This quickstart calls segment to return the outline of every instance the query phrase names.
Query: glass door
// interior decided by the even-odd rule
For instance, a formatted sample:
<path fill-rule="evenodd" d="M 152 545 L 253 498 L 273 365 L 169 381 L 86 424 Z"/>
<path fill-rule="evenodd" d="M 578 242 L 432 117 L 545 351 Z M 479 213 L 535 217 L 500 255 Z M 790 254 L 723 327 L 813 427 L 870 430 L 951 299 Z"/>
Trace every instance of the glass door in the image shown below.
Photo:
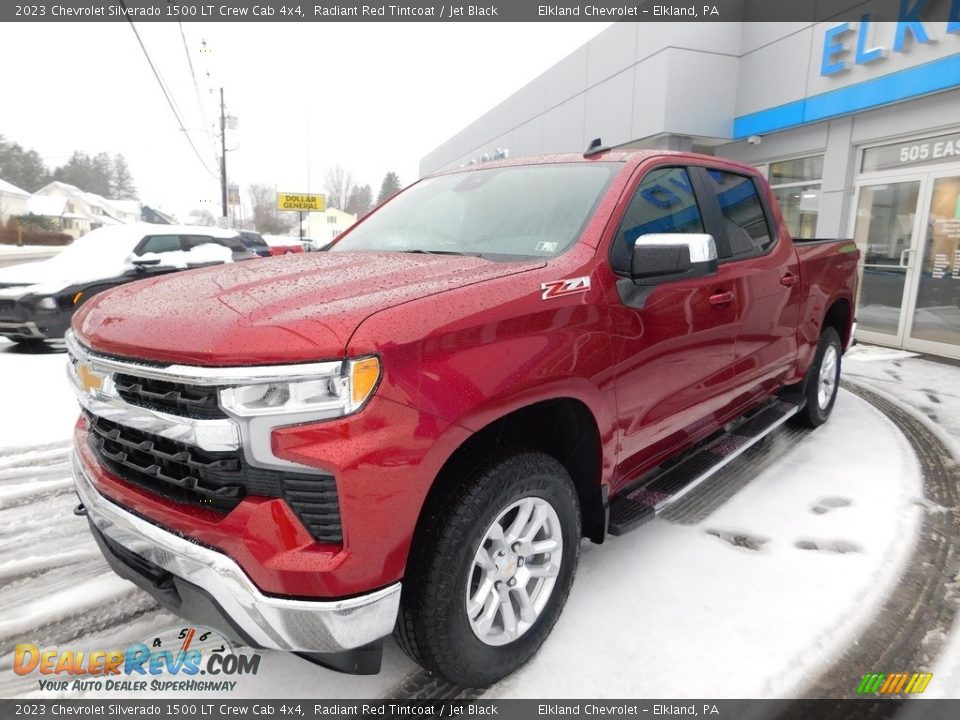
<path fill-rule="evenodd" d="M 915 298 L 912 304 L 908 347 L 956 356 L 960 353 L 960 177 L 955 170 L 951 173 L 931 174 L 928 181 L 929 187 L 925 194 L 923 223 L 921 227 L 923 240 L 915 270 Z"/>
<path fill-rule="evenodd" d="M 915 264 L 918 229 L 918 208 L 923 178 L 919 178 L 894 182 L 864 183 L 858 187 L 854 233 L 854 239 L 861 252 L 862 274 L 857 320 L 860 333 L 864 340 L 902 345 L 912 292 L 913 280 L 911 271 Z"/>

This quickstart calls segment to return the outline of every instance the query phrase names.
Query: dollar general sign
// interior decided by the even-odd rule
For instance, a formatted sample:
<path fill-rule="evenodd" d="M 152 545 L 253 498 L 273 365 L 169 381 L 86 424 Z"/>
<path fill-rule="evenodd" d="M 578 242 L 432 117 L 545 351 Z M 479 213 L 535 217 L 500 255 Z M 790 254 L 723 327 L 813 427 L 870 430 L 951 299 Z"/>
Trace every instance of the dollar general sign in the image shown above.
<path fill-rule="evenodd" d="M 277 192 L 277 209 L 284 211 L 309 212 L 325 212 L 326 208 L 325 203 L 325 196 L 321 194 L 285 193 Z"/>

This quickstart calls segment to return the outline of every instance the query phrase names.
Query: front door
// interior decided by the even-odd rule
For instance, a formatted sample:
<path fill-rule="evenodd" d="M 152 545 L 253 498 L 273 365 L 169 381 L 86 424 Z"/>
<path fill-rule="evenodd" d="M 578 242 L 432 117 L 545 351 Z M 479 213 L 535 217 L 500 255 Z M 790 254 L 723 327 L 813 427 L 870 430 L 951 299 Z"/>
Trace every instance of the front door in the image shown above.
<path fill-rule="evenodd" d="M 908 316 L 908 306 L 912 295 L 919 240 L 920 220 L 918 212 L 923 181 L 921 177 L 886 182 L 864 183 L 858 187 L 854 231 L 854 239 L 861 252 L 862 276 L 857 316 L 859 335 L 863 340 L 898 346 L 903 344 Z"/>
<path fill-rule="evenodd" d="M 960 174 L 944 170 L 880 181 L 865 181 L 857 187 L 853 236 L 862 253 L 862 276 L 858 312 L 858 337 L 865 341 L 955 357 L 960 355 Z"/>
<path fill-rule="evenodd" d="M 917 350 L 956 356 L 960 355 L 960 175 L 954 172 L 929 175 L 922 205 L 920 240 L 916 261 L 913 265 L 915 292 L 909 308 L 909 321 L 905 346 Z"/>
<path fill-rule="evenodd" d="M 610 304 L 610 330 L 620 422 L 621 445 L 619 475 L 627 482 L 674 451 L 716 428 L 715 415 L 729 402 L 733 387 L 734 344 L 740 325 L 741 300 L 732 292 L 738 276 L 732 264 L 725 264 L 713 276 L 667 282 L 650 287 L 637 286 L 622 276 Z M 654 233 L 705 233 L 705 226 L 688 169 L 681 167 L 658 167 L 647 172 L 635 187 L 614 238 L 609 259 L 614 270 L 625 275 L 629 273 L 633 244 L 639 236 Z"/>

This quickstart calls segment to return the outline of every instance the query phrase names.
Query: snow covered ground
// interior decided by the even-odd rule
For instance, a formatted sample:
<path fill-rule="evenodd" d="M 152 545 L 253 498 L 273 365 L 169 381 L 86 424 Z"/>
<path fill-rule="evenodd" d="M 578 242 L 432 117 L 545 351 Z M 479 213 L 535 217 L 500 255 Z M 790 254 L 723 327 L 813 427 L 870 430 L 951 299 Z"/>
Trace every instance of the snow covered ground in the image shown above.
<path fill-rule="evenodd" d="M 52 257 L 58 253 L 62 247 L 35 246 L 28 245 L 24 246 L 19 246 L 0 244 L 0 267 L 16 264 L 41 260 Z"/>
<path fill-rule="evenodd" d="M 857 345 L 846 355 L 844 372 L 845 376 L 895 399 L 910 409 L 953 450 L 954 457 L 960 462 L 960 366 L 931 361 L 909 352 L 872 346 Z M 935 676 L 925 695 L 935 698 L 960 698 L 960 623 L 956 623 L 935 667 L 931 669 Z M 953 586 L 960 597 L 960 578 L 953 578 Z"/>
<path fill-rule="evenodd" d="M 843 391 L 831 422 L 792 445 L 782 435 L 768 439 L 783 457 L 695 525 L 658 519 L 601 547 L 584 542 L 578 575 L 565 611 L 543 649 L 526 667 L 488 691 L 490 697 L 773 697 L 798 695 L 812 673 L 820 673 L 849 645 L 895 587 L 918 525 L 921 479 L 910 445 L 886 417 L 858 397 Z M 12 646 L 23 641 L 63 649 L 109 649 L 140 641 L 180 622 L 132 585 L 114 576 L 100 557 L 83 520 L 70 512 L 75 504 L 66 461 L 69 432 L 76 410 L 65 381 L 63 354 L 22 354 L 0 341 L 0 695 L 55 696 L 38 690 L 36 673 L 22 678 L 12 671 Z M 960 369 L 901 353 L 857 346 L 845 362 L 847 376 L 902 399 L 945 436 L 960 437 Z M 418 669 L 388 639 L 382 674 L 372 677 L 341 676 L 288 654 L 264 651 L 259 675 L 241 680 L 234 697 L 376 697 L 389 693 Z M 960 698 L 960 630 L 956 630 L 928 692 Z"/>

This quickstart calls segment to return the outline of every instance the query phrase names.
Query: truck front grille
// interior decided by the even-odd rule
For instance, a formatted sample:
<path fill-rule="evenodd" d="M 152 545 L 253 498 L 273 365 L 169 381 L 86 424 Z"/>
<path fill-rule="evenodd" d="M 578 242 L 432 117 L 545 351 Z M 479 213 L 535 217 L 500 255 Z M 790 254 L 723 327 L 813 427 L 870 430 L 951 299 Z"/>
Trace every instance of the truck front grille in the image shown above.
<path fill-rule="evenodd" d="M 0 299 L 0 313 L 5 315 L 9 314 L 13 314 L 16 307 L 16 302 L 11 299 Z"/>
<path fill-rule="evenodd" d="M 212 452 L 128 427 L 88 413 L 90 446 L 100 463 L 114 475 L 132 484 L 180 503 L 205 507 L 221 512 L 229 512 L 247 495 L 283 498 L 318 542 L 336 544 L 343 542 L 335 479 L 330 475 L 286 472 L 253 467 L 246 463 L 242 451 Z"/>
<path fill-rule="evenodd" d="M 221 419 L 226 417 L 218 402 L 218 388 L 210 386 L 189 385 L 154 379 L 122 374 L 114 374 L 114 381 L 117 392 L 121 398 L 132 404 L 177 415 L 201 419 Z"/>

